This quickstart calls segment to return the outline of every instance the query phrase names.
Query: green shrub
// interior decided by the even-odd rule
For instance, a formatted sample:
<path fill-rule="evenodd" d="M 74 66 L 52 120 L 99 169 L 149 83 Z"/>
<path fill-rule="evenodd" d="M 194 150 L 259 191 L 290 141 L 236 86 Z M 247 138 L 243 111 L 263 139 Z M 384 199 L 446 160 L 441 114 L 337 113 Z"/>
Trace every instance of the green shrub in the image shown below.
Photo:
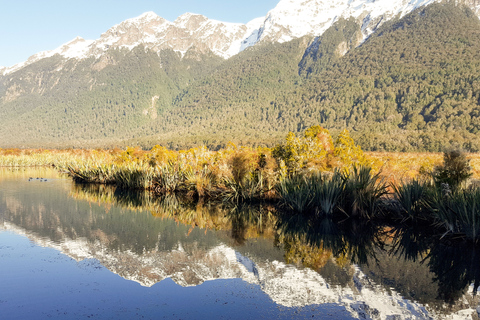
<path fill-rule="evenodd" d="M 458 150 L 452 150 L 444 153 L 444 162 L 442 166 L 438 166 L 434 169 L 433 176 L 436 183 L 439 187 L 443 184 L 448 184 L 452 191 L 456 191 L 460 187 L 462 183 L 466 182 L 468 178 L 472 177 L 472 170 L 469 164 L 469 161 L 464 153 Z"/>

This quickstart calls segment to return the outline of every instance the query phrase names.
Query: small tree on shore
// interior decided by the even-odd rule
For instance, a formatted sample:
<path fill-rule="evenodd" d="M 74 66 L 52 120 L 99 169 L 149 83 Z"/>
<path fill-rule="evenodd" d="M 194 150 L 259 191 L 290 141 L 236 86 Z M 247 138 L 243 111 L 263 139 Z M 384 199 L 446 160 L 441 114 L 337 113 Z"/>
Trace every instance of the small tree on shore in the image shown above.
<path fill-rule="evenodd" d="M 448 184 L 448 185 L 452 191 L 458 190 L 462 183 L 466 182 L 472 175 L 472 169 L 469 163 L 469 161 L 464 153 L 458 150 L 452 150 L 444 152 L 444 161 L 443 165 L 435 167 L 433 174 L 434 179 L 436 184 L 440 186 L 443 184 Z"/>

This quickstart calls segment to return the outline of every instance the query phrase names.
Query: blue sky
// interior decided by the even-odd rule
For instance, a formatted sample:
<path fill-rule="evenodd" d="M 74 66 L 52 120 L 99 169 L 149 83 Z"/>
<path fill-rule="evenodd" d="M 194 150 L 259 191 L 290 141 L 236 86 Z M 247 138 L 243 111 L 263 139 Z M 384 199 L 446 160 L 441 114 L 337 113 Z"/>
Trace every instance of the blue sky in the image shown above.
<path fill-rule="evenodd" d="M 104 32 L 114 25 L 148 11 L 152 11 L 166 19 L 172 21 L 185 12 L 201 13 L 209 18 L 227 22 L 234 22 L 245 23 L 257 17 L 265 16 L 267 12 L 275 7 L 279 0 L 195 0 L 78 0 L 74 1 L 66 0 L 0 0 L 0 66 L 10 66 L 23 61 L 37 52 L 54 49 L 78 36 L 88 39 L 96 39 Z"/>

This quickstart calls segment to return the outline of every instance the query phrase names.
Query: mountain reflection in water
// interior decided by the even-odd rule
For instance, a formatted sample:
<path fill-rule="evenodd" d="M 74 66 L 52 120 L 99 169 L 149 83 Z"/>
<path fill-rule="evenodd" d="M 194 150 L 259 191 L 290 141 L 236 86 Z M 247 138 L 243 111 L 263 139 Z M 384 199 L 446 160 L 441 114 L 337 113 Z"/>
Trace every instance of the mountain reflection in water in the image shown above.
<path fill-rule="evenodd" d="M 401 319 L 418 318 L 468 318 L 477 317 L 478 298 L 471 293 L 477 291 L 480 279 L 478 246 L 441 241 L 428 234 L 428 229 L 420 227 L 416 230 L 348 220 L 336 223 L 326 219 L 311 221 L 299 216 L 284 215 L 272 205 L 232 205 L 179 199 L 173 195 L 157 198 L 146 192 L 126 192 L 108 186 L 72 184 L 68 179 L 57 179 L 41 185 L 27 180 L 30 174 L 26 172 L 13 174 L 0 172 L 0 225 L 19 234 L 23 234 L 40 245 L 57 249 L 76 260 L 95 259 L 112 272 L 149 287 L 165 279 L 171 279 L 181 286 L 197 286 L 207 281 L 218 279 L 240 279 L 259 286 L 275 303 L 287 307 L 299 307 L 335 304 L 342 307 L 354 318 L 386 318 L 394 316 Z"/>

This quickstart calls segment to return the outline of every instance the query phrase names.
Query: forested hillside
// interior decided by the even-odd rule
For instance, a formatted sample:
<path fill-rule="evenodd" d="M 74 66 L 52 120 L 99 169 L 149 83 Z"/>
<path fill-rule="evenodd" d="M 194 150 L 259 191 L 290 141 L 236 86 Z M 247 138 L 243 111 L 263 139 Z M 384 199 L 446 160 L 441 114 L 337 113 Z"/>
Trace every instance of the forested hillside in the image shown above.
<path fill-rule="evenodd" d="M 420 8 L 402 18 L 388 21 L 363 43 L 359 26 L 352 20 L 340 19 L 319 38 L 304 37 L 283 44 L 263 42 L 226 60 L 193 48 L 183 56 L 170 50 L 155 53 L 140 46 L 132 50 L 110 50 L 106 56 L 84 60 L 64 60 L 57 56 L 39 61 L 14 73 L 0 77 L 0 146 L 105 146 L 139 144 L 147 148 L 159 143 L 175 149 L 204 144 L 213 149 L 224 146 L 230 141 L 240 144 L 272 144 L 289 131 L 298 132 L 318 123 L 334 134 L 347 127 L 357 142 L 366 150 L 441 151 L 453 146 L 472 151 L 480 151 L 480 140 L 477 133 L 480 129 L 480 20 L 470 9 L 445 3 Z"/>
<path fill-rule="evenodd" d="M 233 57 L 225 62 L 213 73 L 188 87 L 178 96 L 173 108 L 159 116 L 152 130 L 155 138 L 148 141 L 167 141 L 171 147 L 176 148 L 201 144 L 205 144 L 213 148 L 224 146 L 230 141 L 241 144 L 272 143 L 279 137 L 284 137 L 284 132 L 302 130 L 297 118 L 283 119 L 284 109 L 277 108 L 274 101 L 280 96 L 289 96 L 294 95 L 295 86 L 301 79 L 298 74 L 298 64 L 308 44 L 308 39 L 302 38 L 284 44 L 266 45 L 255 46 Z M 295 110 L 297 106 L 291 105 L 288 109 Z"/>
<path fill-rule="evenodd" d="M 180 97 L 172 110 L 159 125 L 161 131 L 172 132 L 178 127 L 202 139 L 192 141 L 199 143 L 213 139 L 215 143 L 231 140 L 243 142 L 268 141 L 289 131 L 301 131 L 312 125 L 319 124 L 335 132 L 347 127 L 365 150 L 409 151 L 416 150 L 440 151 L 450 147 L 459 147 L 473 151 L 480 150 L 480 139 L 476 136 L 480 123 L 480 21 L 470 10 L 447 4 L 434 4 L 411 13 L 402 19 L 389 22 L 359 47 L 352 49 L 358 41 L 358 27 L 351 21 L 341 20 L 312 44 L 304 53 L 303 58 L 299 58 L 308 39 L 303 38 L 286 44 L 254 49 L 230 59 L 213 75 L 191 86 Z"/>
<path fill-rule="evenodd" d="M 66 62 L 58 56 L 42 60 L 4 78 L 2 82 L 10 85 L 0 87 L 1 104 L 0 111 L 0 134 L 3 146 L 24 146 L 28 147 L 41 146 L 91 146 L 114 145 L 125 139 L 132 138 L 140 125 L 150 123 L 171 107 L 176 96 L 192 82 L 208 73 L 223 60 L 211 54 L 201 55 L 195 52 L 187 52 L 183 59 L 171 50 L 163 50 L 160 55 L 138 46 L 133 50 L 111 50 L 99 59 L 90 59 L 79 61 L 72 59 Z"/>
<path fill-rule="evenodd" d="M 337 63 L 318 73 L 308 75 L 309 80 L 303 88 L 302 97 L 307 100 L 306 106 L 321 116 L 321 124 L 329 128 L 349 127 L 365 149 L 376 150 L 420 150 L 439 151 L 452 145 L 474 151 L 480 150 L 480 141 L 477 134 L 480 123 L 480 21 L 470 10 L 443 4 L 435 4 L 410 14 L 400 21 L 390 21 L 358 48 L 351 51 Z"/>

